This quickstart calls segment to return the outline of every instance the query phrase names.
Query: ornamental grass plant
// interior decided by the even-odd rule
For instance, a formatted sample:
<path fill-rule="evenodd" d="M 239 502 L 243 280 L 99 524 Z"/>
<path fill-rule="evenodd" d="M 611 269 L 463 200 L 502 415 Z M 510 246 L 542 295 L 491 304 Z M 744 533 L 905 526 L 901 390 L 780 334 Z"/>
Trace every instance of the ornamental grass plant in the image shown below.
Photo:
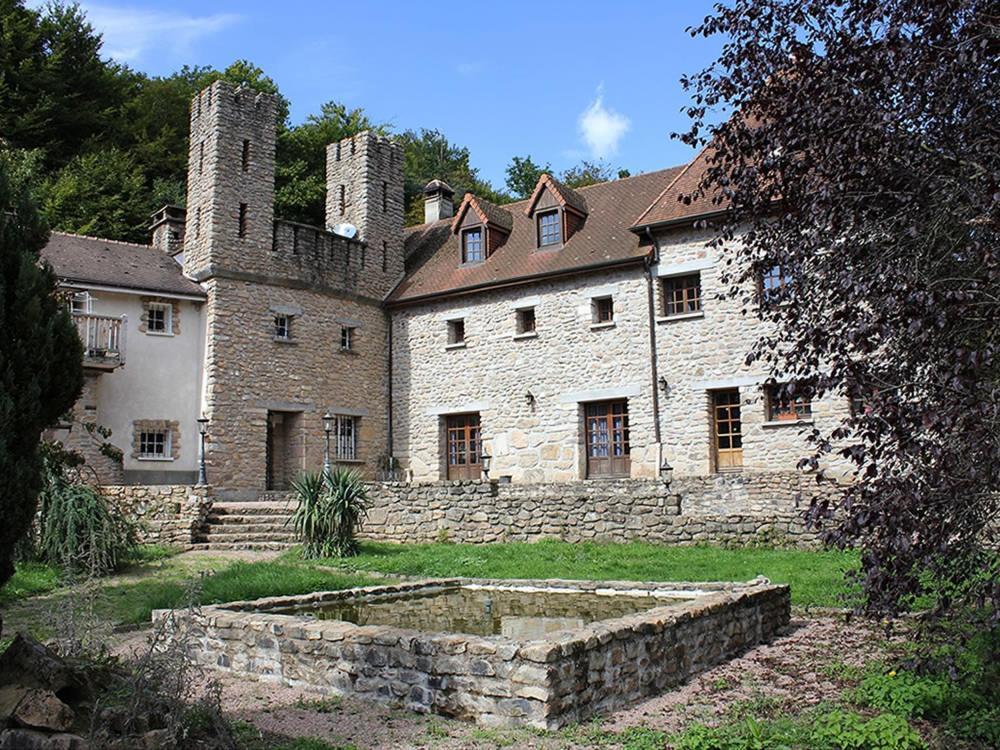
<path fill-rule="evenodd" d="M 307 558 L 336 557 L 341 558 L 355 555 L 359 548 L 357 534 L 367 514 L 369 500 L 366 487 L 360 475 L 356 471 L 339 469 L 328 472 L 317 472 L 305 473 L 292 483 L 298 504 L 290 520 L 298 538 L 303 544 L 303 556 Z"/>

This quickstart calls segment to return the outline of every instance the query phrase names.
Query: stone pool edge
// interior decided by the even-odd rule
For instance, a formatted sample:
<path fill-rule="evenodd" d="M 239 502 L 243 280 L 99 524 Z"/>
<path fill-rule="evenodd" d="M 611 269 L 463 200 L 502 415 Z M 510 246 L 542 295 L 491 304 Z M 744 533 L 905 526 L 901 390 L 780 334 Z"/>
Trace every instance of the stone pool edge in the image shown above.
<path fill-rule="evenodd" d="M 448 578 L 207 606 L 197 610 L 157 610 L 152 618 L 185 637 L 192 654 L 202 665 L 323 693 L 354 696 L 412 710 L 474 720 L 482 726 L 556 728 L 628 706 L 685 682 L 690 676 L 772 638 L 790 619 L 790 588 L 758 579 L 744 583 L 692 582 L 649 583 L 596 581 L 463 579 Z M 299 604 L 385 595 L 460 585 L 555 588 L 637 595 L 663 591 L 701 595 L 689 601 L 595 623 L 542 640 L 520 642 L 506 637 L 433 633 L 253 611 Z"/>

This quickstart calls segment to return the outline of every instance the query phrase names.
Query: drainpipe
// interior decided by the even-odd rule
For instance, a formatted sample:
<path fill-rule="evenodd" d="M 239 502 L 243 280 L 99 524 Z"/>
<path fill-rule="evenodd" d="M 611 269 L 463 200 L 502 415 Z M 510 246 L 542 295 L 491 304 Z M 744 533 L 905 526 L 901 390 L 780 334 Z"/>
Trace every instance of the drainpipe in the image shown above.
<path fill-rule="evenodd" d="M 393 429 L 393 321 L 391 312 L 387 311 L 388 337 L 387 370 L 388 377 L 387 390 L 387 450 L 389 466 L 390 471 L 394 470 Z"/>
<path fill-rule="evenodd" d="M 656 338 L 656 327 L 652 269 L 652 258 L 647 256 L 644 262 L 644 267 L 647 283 L 648 315 L 650 338 L 650 354 L 654 427 L 654 437 L 662 452 L 662 446 L 660 421 L 658 373 Z M 645 231 L 652 245 L 654 255 L 658 255 L 657 245 L 648 226 Z"/>

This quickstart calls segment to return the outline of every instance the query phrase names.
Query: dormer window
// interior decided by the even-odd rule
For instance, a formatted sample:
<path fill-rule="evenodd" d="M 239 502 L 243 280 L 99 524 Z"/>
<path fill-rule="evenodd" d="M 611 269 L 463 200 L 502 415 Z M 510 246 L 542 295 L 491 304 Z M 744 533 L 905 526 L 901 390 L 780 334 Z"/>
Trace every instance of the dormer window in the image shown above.
<path fill-rule="evenodd" d="M 538 247 L 542 247 L 561 244 L 562 240 L 562 234 L 560 224 L 559 210 L 552 210 L 538 213 L 537 218 Z"/>
<path fill-rule="evenodd" d="M 484 254 L 483 231 L 482 227 L 473 227 L 462 231 L 462 263 L 472 263 L 481 262 L 484 258 Z"/>

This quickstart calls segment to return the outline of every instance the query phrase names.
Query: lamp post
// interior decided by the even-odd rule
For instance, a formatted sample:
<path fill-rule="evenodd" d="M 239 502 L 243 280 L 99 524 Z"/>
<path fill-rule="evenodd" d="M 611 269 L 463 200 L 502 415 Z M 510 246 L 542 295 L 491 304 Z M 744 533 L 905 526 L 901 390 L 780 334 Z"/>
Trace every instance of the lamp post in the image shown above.
<path fill-rule="evenodd" d="M 481 462 L 483 474 L 485 479 L 489 481 L 489 471 L 492 457 L 486 453 L 482 453 L 480 457 L 481 458 Z"/>
<path fill-rule="evenodd" d="M 205 449 L 208 423 L 208 418 L 203 415 L 197 420 L 200 439 L 199 448 L 199 464 L 198 485 L 207 485 L 206 457 L 206 453 Z"/>
<path fill-rule="evenodd" d="M 330 437 L 333 430 L 334 417 L 328 410 L 322 418 L 323 422 L 323 427 L 325 435 L 324 460 L 324 475 L 329 475 L 332 470 L 330 458 Z"/>
<path fill-rule="evenodd" d="M 660 474 L 668 488 L 671 484 L 673 473 L 673 468 L 665 459 L 660 468 Z"/>

